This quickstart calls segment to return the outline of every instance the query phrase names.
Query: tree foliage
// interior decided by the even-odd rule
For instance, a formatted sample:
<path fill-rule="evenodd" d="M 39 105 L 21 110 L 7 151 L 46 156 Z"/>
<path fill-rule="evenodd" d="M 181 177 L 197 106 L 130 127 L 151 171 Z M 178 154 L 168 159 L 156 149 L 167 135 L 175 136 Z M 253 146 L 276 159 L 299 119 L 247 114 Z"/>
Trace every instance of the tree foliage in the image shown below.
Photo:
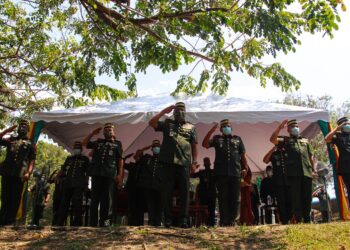
<path fill-rule="evenodd" d="M 270 80 L 284 91 L 298 88 L 301 83 L 276 61 L 270 64 L 263 63 L 266 57 L 275 57 L 279 52 L 286 53 L 293 52 L 300 43 L 299 36 L 305 32 L 311 33 L 322 32 L 332 37 L 339 21 L 338 8 L 346 9 L 341 0 L 282 0 L 278 1 L 244 0 L 171 0 L 137 0 L 133 1 L 111 0 L 0 0 L 0 104 L 3 110 L 18 110 L 27 114 L 37 110 L 50 109 L 55 103 L 70 106 L 84 105 L 95 99 L 113 100 L 137 95 L 137 73 L 145 72 L 150 65 L 158 66 L 164 73 L 177 70 L 182 64 L 202 65 L 203 69 L 198 80 L 190 74 L 180 77 L 177 87 L 173 93 L 186 92 L 193 95 L 210 87 L 213 92 L 225 95 L 230 82 L 230 72 L 234 71 L 243 72 L 259 80 L 262 87 Z M 96 75 L 106 74 L 125 84 L 128 90 L 124 91 L 113 89 L 106 83 L 96 83 Z"/>

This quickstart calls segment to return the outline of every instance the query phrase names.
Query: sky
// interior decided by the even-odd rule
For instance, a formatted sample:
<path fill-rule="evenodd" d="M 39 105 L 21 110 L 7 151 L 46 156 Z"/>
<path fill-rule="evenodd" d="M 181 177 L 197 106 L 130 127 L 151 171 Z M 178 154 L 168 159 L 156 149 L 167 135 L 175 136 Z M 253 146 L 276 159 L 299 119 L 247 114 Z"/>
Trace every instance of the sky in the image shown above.
<path fill-rule="evenodd" d="M 286 55 L 282 53 L 278 55 L 275 61 L 281 63 L 287 70 L 291 74 L 301 81 L 301 86 L 297 94 L 319 97 L 326 94 L 332 96 L 334 105 L 339 105 L 346 100 L 350 99 L 349 91 L 349 83 L 350 35 L 350 12 L 340 12 L 342 20 L 339 26 L 339 30 L 334 32 L 334 38 L 332 39 L 319 33 L 314 35 L 308 34 L 304 34 L 300 38 L 302 44 L 296 48 L 296 53 L 292 52 Z M 270 101 L 282 100 L 286 94 L 269 82 L 266 88 L 261 87 L 259 81 L 241 73 L 237 72 L 232 72 L 230 86 L 227 95 L 250 99 Z M 141 96 L 157 94 L 170 94 L 176 87 L 176 83 L 180 76 L 184 74 L 188 74 L 193 67 L 184 65 L 178 71 L 164 74 L 157 67 L 150 67 L 146 74 L 138 74 L 138 95 Z M 98 78 L 99 82 L 112 82 L 112 86 L 119 88 L 126 89 L 122 84 L 116 83 L 113 79 L 103 76 Z M 197 68 L 192 76 L 194 76 L 203 69 L 203 66 Z"/>

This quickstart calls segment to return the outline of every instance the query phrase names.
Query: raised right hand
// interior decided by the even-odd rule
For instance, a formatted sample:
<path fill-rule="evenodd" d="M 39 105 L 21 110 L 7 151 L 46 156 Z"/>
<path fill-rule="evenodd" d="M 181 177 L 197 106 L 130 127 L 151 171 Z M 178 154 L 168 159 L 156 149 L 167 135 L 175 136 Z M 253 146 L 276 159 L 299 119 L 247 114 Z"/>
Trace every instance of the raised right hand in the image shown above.
<path fill-rule="evenodd" d="M 288 123 L 288 119 L 287 119 L 283 121 L 282 121 L 280 125 L 279 124 L 279 129 L 283 129 L 286 125 Z"/>
<path fill-rule="evenodd" d="M 7 134 L 8 133 L 12 132 L 16 129 L 18 125 L 14 125 L 10 127 L 11 128 L 6 129 Z"/>
<path fill-rule="evenodd" d="M 163 110 L 163 112 L 168 113 L 170 113 L 173 109 L 174 111 L 175 105 L 172 105 L 168 107 Z"/>
<path fill-rule="evenodd" d="M 102 129 L 101 126 L 100 128 L 96 128 L 98 129 L 93 130 L 92 134 L 95 135 L 99 134 Z"/>

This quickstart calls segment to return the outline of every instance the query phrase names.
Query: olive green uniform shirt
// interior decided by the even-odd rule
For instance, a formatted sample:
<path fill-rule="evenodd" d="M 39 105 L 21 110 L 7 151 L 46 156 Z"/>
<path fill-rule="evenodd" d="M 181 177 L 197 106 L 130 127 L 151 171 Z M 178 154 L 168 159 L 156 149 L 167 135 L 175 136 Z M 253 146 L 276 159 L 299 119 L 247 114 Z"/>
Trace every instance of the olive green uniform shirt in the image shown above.
<path fill-rule="evenodd" d="M 189 167 L 192 162 L 192 144 L 197 142 L 197 135 L 195 127 L 193 124 L 187 122 L 184 124 L 180 124 L 171 119 L 167 119 L 164 121 L 158 121 L 156 131 L 163 131 L 163 143 L 162 143 L 159 157 L 159 161 L 166 164 L 173 164 L 181 166 Z"/>

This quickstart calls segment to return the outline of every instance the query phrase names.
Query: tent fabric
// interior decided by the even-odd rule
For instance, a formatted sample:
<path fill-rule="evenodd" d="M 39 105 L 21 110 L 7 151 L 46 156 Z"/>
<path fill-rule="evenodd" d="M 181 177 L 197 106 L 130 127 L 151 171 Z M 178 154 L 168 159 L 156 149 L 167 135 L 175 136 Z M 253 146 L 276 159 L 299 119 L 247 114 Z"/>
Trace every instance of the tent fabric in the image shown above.
<path fill-rule="evenodd" d="M 125 155 L 134 152 L 138 149 L 151 144 L 153 139 L 162 139 L 162 134 L 148 126 L 148 121 L 161 110 L 180 101 L 185 102 L 187 111 L 186 119 L 196 125 L 198 137 L 199 160 L 207 156 L 214 160 L 214 149 L 207 150 L 201 146 L 202 141 L 207 132 L 211 129 L 214 123 L 226 118 L 232 121 L 233 133 L 241 136 L 246 148 L 250 166 L 253 172 L 258 172 L 265 169 L 265 165 L 262 161 L 263 156 L 273 146 L 269 141 L 269 137 L 281 121 L 285 119 L 297 119 L 304 136 L 310 138 L 320 131 L 317 122 L 321 120 L 329 122 L 329 115 L 327 111 L 267 102 L 249 100 L 233 97 L 225 97 L 212 94 L 189 97 L 184 95 L 176 97 L 163 95 L 139 97 L 108 103 L 104 103 L 76 108 L 34 113 L 33 121 L 41 121 L 45 123 L 43 131 L 56 142 L 70 151 L 75 140 L 81 140 L 97 127 L 101 127 L 104 123 L 109 122 L 116 124 L 116 131 L 117 137 L 123 144 Z M 214 134 L 220 133 L 219 129 Z"/>

